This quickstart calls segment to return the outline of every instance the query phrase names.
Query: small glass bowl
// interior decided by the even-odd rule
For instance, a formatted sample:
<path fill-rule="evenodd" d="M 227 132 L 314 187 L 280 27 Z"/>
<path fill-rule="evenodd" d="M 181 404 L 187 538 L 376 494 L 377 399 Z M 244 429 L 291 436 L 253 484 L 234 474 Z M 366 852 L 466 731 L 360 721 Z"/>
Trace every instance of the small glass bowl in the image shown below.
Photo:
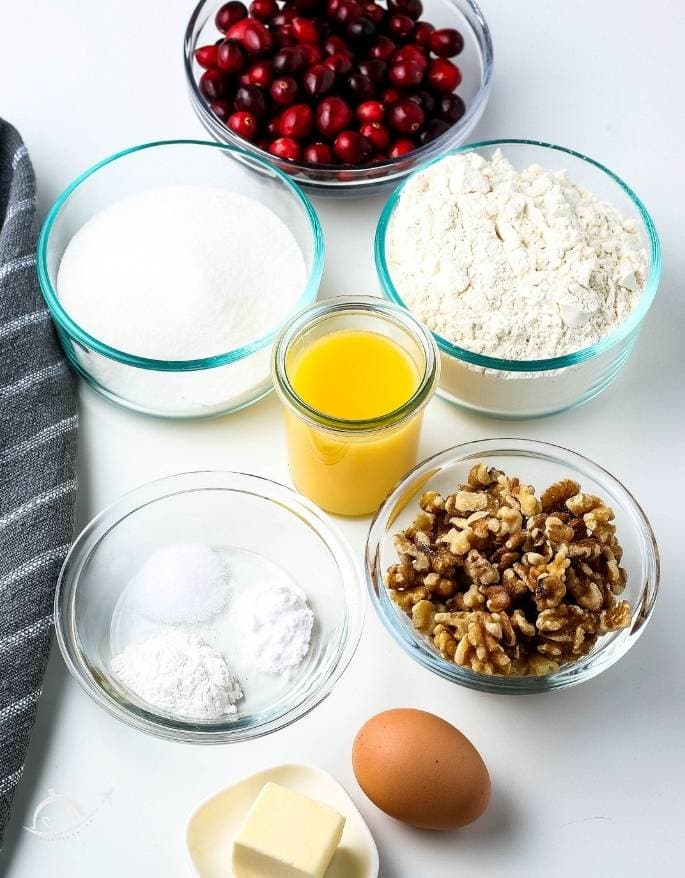
<path fill-rule="evenodd" d="M 255 738 L 285 727 L 314 709 L 330 692 L 352 658 L 361 633 L 365 605 L 358 562 L 337 528 L 312 504 L 283 485 L 254 475 L 226 472 L 199 472 L 176 475 L 146 484 L 129 493 L 98 515 L 80 534 L 66 558 L 58 582 L 55 601 L 55 624 L 58 643 L 68 668 L 84 690 L 111 715 L 137 729 L 169 739 L 198 743 L 225 743 Z M 274 690 L 243 686 L 245 693 L 237 718 L 218 721 L 183 720 L 155 711 L 122 684 L 112 672 L 113 653 L 121 649 L 122 597 L 131 579 L 150 554 L 169 544 L 199 542 L 221 549 L 259 554 L 266 564 L 275 564 L 303 589 L 316 618 L 308 653 L 285 684 Z"/>
<path fill-rule="evenodd" d="M 502 418 L 531 418 L 556 413 L 589 401 L 607 387 L 625 364 L 639 335 L 643 321 L 655 297 L 661 272 L 661 252 L 659 239 L 650 215 L 636 194 L 616 175 L 598 162 L 570 149 L 542 142 L 523 140 L 494 140 L 467 145 L 451 151 L 450 155 L 475 151 L 488 160 L 499 148 L 519 171 L 535 163 L 547 170 L 567 169 L 570 180 L 590 190 L 601 200 L 613 204 L 625 217 L 636 220 L 648 258 L 647 280 L 640 301 L 628 318 L 609 335 L 589 347 L 558 357 L 535 360 L 509 360 L 477 353 L 460 347 L 433 332 L 441 353 L 442 371 L 438 395 L 470 411 Z M 393 283 L 386 255 L 386 240 L 393 213 L 404 190 L 405 181 L 393 194 L 385 206 L 378 222 L 375 241 L 376 269 L 384 295 L 397 304 L 407 307 Z M 424 166 L 415 172 L 420 174 L 428 166 Z"/>
<path fill-rule="evenodd" d="M 658 548 L 653 531 L 643 511 L 629 491 L 608 472 L 585 457 L 562 447 L 538 441 L 506 438 L 475 441 L 450 448 L 426 460 L 409 473 L 387 498 L 371 524 L 366 547 L 366 574 L 371 600 L 384 625 L 406 653 L 424 667 L 446 679 L 468 688 L 489 693 L 517 695 L 544 692 L 576 685 L 597 675 L 617 662 L 631 647 L 642 633 L 652 613 L 659 586 L 660 566 Z M 597 494 L 614 510 L 618 538 L 624 549 L 622 564 L 628 575 L 626 589 L 620 597 L 629 601 L 632 608 L 631 627 L 600 637 L 592 652 L 576 662 L 562 666 L 559 671 L 542 676 L 511 677 L 480 674 L 445 659 L 430 642 L 414 629 L 410 619 L 392 600 L 384 583 L 384 575 L 388 567 L 397 562 L 397 554 L 393 546 L 393 535 L 408 527 L 418 511 L 418 499 L 426 490 L 436 490 L 444 495 L 454 491 L 457 483 L 466 481 L 470 468 L 481 461 L 535 486 L 538 491 L 563 478 L 575 478 L 584 492 Z"/>
<path fill-rule="evenodd" d="M 199 91 L 198 81 L 203 71 L 194 58 L 196 47 L 214 43 L 221 35 L 214 25 L 214 17 L 221 4 L 220 0 L 201 0 L 190 17 L 184 40 L 184 65 L 191 103 L 200 121 L 211 136 L 218 141 L 239 146 L 277 166 L 304 188 L 317 194 L 355 197 L 377 193 L 381 190 L 395 185 L 418 165 L 465 141 L 481 117 L 490 93 L 493 63 L 493 50 L 490 32 L 480 9 L 473 0 L 423 0 L 423 19 L 430 21 L 438 28 L 450 27 L 458 29 L 464 37 L 464 48 L 456 60 L 463 74 L 463 80 L 457 91 L 465 102 L 466 111 L 461 120 L 438 138 L 402 157 L 359 168 L 319 165 L 281 160 L 238 137 L 210 110 L 206 100 Z"/>
<path fill-rule="evenodd" d="M 324 254 L 323 232 L 310 201 L 288 177 L 268 163 L 235 147 L 194 140 L 173 140 L 148 143 L 116 153 L 87 170 L 66 189 L 52 207 L 42 227 L 38 243 L 37 262 L 41 290 L 55 322 L 60 341 L 73 367 L 95 390 L 112 401 L 139 412 L 169 418 L 203 418 L 236 411 L 255 402 L 271 391 L 270 356 L 273 339 L 289 315 L 316 300 L 323 270 Z M 273 211 L 289 228 L 301 250 L 307 270 L 307 282 L 296 305 L 267 334 L 239 348 L 215 356 L 192 360 L 156 360 L 118 350 L 90 335 L 71 318 L 59 301 L 56 280 L 61 258 L 73 235 L 95 214 L 115 201 L 143 190 L 171 185 L 216 186 L 253 198 Z M 229 157 L 239 157 L 241 162 L 225 160 Z M 250 173 L 250 168 L 259 168 L 260 174 Z"/>

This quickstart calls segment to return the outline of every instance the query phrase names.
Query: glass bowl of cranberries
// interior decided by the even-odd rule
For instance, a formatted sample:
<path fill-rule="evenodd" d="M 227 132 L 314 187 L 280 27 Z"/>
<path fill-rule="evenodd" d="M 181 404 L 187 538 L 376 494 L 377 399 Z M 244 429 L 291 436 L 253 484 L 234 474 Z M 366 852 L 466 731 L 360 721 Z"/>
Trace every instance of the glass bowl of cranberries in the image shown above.
<path fill-rule="evenodd" d="M 491 37 L 482 13 L 473 0 L 228 0 L 201 0 L 191 16 L 185 35 L 185 66 L 192 104 L 205 129 L 218 141 L 242 147 L 270 161 L 303 186 L 320 193 L 360 195 L 395 185 L 418 165 L 464 142 L 482 114 L 490 91 L 493 57 Z"/>

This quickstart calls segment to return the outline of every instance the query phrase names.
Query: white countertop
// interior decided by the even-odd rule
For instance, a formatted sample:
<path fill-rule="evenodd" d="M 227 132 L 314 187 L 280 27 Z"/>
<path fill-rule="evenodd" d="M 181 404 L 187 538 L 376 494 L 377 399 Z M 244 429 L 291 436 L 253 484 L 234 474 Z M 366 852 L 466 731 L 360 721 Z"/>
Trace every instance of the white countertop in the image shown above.
<path fill-rule="evenodd" d="M 187 876 L 182 828 L 197 801 L 245 774 L 283 761 L 310 761 L 332 772 L 347 787 L 365 816 L 380 848 L 382 878 L 470 876 L 630 876 L 668 878 L 683 875 L 682 808 L 685 691 L 682 654 L 685 596 L 679 557 L 683 539 L 683 309 L 680 282 L 685 274 L 682 95 L 685 7 L 677 0 L 576 0 L 572 3 L 482 0 L 495 42 L 496 67 L 491 100 L 476 136 L 541 138 L 579 149 L 609 165 L 635 188 L 651 210 L 662 239 L 665 267 L 661 288 L 631 360 L 614 385 L 587 406 L 552 418 L 528 422 L 499 422 L 463 413 L 438 399 L 429 408 L 421 451 L 423 456 L 458 442 L 500 435 L 528 436 L 568 445 L 609 468 L 638 496 L 655 528 L 663 559 L 662 589 L 652 622 L 635 648 L 602 677 L 557 695 L 517 699 L 476 694 L 432 676 L 399 651 L 370 609 L 358 653 L 331 696 L 312 714 L 284 731 L 247 744 L 202 748 L 160 741 L 120 725 L 89 700 L 68 675 L 58 653 L 52 656 L 25 772 L 0 860 L 0 872 L 13 878 L 113 878 L 148 875 Z M 67 0 L 20 0 L 0 9 L 0 113 L 21 130 L 36 166 L 43 211 L 69 181 L 94 161 L 130 144 L 167 137 L 204 135 L 187 99 L 181 59 L 182 36 L 193 0 L 127 0 L 106 4 Z M 479 748 L 493 775 L 494 797 L 486 817 L 459 833 L 440 835 L 410 830 L 379 813 L 362 795 L 351 774 L 350 745 L 358 726 L 373 713 L 392 706 L 415 706 L 437 712 L 458 726 Z M 149 479 L 185 470 L 215 468 L 249 471 L 288 481 L 278 402 L 272 397 L 239 414 L 204 424 L 170 424 L 130 415 L 81 389 L 80 524 L 125 491 Z M 381 205 L 378 201 L 317 202 L 328 244 L 322 294 L 377 290 L 371 240 Z M 52 789 L 74 834 L 51 842 L 25 830 Z M 341 524 L 360 552 L 368 522 Z"/>

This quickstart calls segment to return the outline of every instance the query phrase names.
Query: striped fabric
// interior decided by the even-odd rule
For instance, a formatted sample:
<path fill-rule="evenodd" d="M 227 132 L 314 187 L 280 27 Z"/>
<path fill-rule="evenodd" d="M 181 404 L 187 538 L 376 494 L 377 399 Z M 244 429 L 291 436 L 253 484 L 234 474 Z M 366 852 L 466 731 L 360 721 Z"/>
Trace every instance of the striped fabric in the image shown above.
<path fill-rule="evenodd" d="M 36 224 L 35 180 L 27 151 L 15 129 L 0 119 L 0 841 L 9 817 L 11 800 L 20 779 L 38 702 L 51 639 L 53 598 L 56 579 L 72 538 L 75 490 L 77 407 L 74 383 L 38 289 L 35 264 Z"/>

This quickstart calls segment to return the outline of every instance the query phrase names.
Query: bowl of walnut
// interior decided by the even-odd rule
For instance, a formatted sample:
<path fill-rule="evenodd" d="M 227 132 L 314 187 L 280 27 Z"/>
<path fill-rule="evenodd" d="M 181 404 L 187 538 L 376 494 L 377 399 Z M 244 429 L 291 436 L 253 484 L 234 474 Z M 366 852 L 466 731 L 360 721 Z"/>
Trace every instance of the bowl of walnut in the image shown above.
<path fill-rule="evenodd" d="M 475 690 L 508 694 L 527 694 L 568 687 L 597 675 L 621 658 L 642 633 L 654 607 L 659 581 L 659 551 L 650 523 L 631 493 L 612 475 L 583 456 L 558 446 L 532 440 L 494 439 L 462 444 L 433 456 L 413 469 L 386 499 L 371 525 L 366 550 L 366 573 L 372 601 L 387 630 L 414 660 L 440 676 Z"/>

